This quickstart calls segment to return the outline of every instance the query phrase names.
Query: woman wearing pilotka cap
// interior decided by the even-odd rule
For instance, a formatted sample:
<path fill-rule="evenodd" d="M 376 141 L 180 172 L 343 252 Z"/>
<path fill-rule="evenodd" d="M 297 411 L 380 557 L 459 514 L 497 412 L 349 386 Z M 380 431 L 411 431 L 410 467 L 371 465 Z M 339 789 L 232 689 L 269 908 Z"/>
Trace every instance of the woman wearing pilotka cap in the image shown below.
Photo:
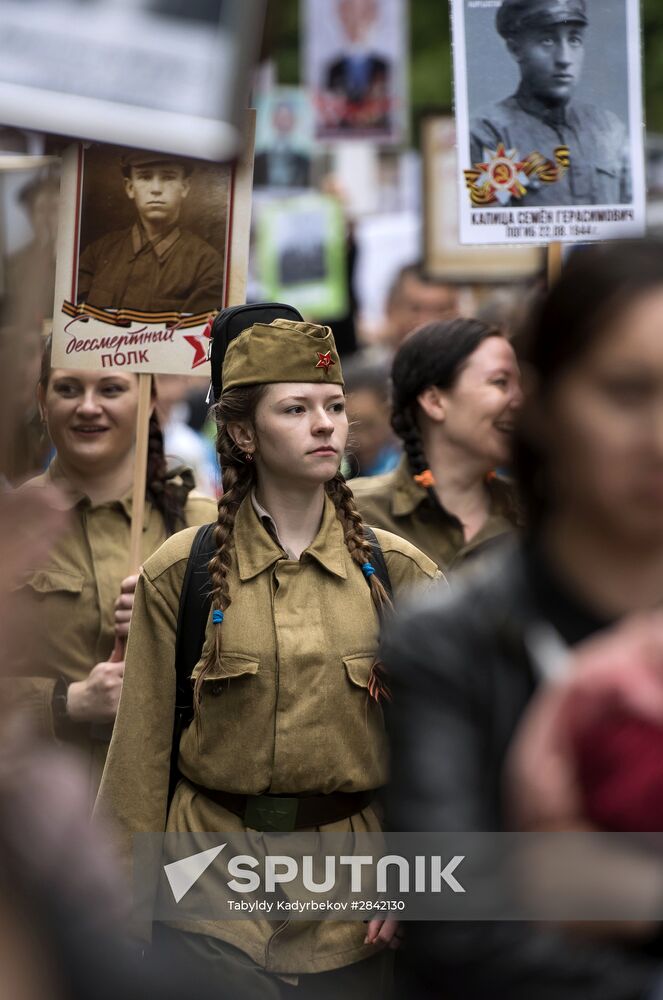
<path fill-rule="evenodd" d="M 182 582 L 195 531 L 180 532 L 147 561 L 137 587 L 119 714 L 100 793 L 100 808 L 115 819 L 129 857 L 132 833 L 143 831 L 240 831 L 255 827 L 244 819 L 256 815 L 256 801 L 261 795 L 299 797 L 306 801 L 307 829 L 377 832 L 379 823 L 371 804 L 372 792 L 385 783 L 387 755 L 381 702 L 388 692 L 376 657 L 380 610 L 389 599 L 371 563 L 372 551 L 348 486 L 338 471 L 348 433 L 341 368 L 331 329 L 308 323 L 278 319 L 270 324 L 256 322 L 229 344 L 223 365 L 223 387 L 216 409 L 224 491 L 214 532 L 215 552 L 209 564 L 212 599 L 201 656 L 194 670 L 194 720 L 181 734 L 179 764 L 181 779 L 168 806 L 168 785 L 174 709 L 174 640 Z M 191 925 L 187 931 L 163 928 L 172 941 L 217 964 L 220 986 L 236 982 L 253 996 L 293 996 L 382 998 L 389 995 L 389 943 L 395 944 L 392 921 L 354 922 L 292 922 L 281 926 L 256 918 Z M 409 543 L 385 531 L 375 532 L 386 563 L 395 601 L 440 577 L 435 565 Z"/>

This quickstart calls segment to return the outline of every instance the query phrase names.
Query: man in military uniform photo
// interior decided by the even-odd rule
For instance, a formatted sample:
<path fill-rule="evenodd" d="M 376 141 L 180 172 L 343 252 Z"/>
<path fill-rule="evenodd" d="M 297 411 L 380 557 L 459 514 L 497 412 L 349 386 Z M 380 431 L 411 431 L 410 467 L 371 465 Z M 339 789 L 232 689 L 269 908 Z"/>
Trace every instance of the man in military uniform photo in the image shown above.
<path fill-rule="evenodd" d="M 179 225 L 180 214 L 191 187 L 191 165 L 175 157 L 151 153 L 134 153 L 122 158 L 121 164 L 126 196 L 133 201 L 137 214 L 137 221 L 131 227 L 108 233 L 86 247 L 80 255 L 77 300 L 104 309 L 126 309 L 143 312 L 202 313 L 220 308 L 223 303 L 223 259 L 209 243 Z"/>
<path fill-rule="evenodd" d="M 480 111 L 470 122 L 471 166 L 486 162 L 501 143 L 507 151 L 514 150 L 521 162 L 535 152 L 550 162 L 553 174 L 546 179 L 534 173 L 528 178 L 527 193 L 516 201 L 521 206 L 624 204 L 632 201 L 627 131 L 623 122 L 610 110 L 573 100 L 584 62 L 586 32 L 589 24 L 585 0 L 503 0 L 496 17 L 496 28 L 519 67 L 520 83 L 514 94 Z M 567 146 L 569 154 L 568 169 L 554 170 L 555 150 Z"/>

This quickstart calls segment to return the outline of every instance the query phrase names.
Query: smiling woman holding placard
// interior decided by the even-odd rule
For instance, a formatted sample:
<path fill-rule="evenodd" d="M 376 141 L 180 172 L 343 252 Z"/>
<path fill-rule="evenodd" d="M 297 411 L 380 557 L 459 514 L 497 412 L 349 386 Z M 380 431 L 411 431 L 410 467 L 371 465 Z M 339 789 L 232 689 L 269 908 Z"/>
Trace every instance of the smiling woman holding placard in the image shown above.
<path fill-rule="evenodd" d="M 63 740 L 83 753 L 88 762 L 92 795 L 100 779 L 122 684 L 124 649 L 136 578 L 127 575 L 132 516 L 131 494 L 135 463 L 135 443 L 139 377 L 131 373 L 50 369 L 50 348 L 46 346 L 38 395 L 42 418 L 56 453 L 47 471 L 21 487 L 26 491 L 54 482 L 61 487 L 70 506 L 70 527 L 50 551 L 47 562 L 34 568 L 19 594 L 24 612 L 34 624 L 34 647 L 26 651 L 26 663 L 18 666 L 13 689 L 43 735 Z M 167 473 L 161 430 L 154 412 L 150 417 L 144 522 L 140 555 L 144 560 L 175 530 L 206 521 L 215 514 L 215 502 L 193 491 L 193 476 L 186 468 Z"/>

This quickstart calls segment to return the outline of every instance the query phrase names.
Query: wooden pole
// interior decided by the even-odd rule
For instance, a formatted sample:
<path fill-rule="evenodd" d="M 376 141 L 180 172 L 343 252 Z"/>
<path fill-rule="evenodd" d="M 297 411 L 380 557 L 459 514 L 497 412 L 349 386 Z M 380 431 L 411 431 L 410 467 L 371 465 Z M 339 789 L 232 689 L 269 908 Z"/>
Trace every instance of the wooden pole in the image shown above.
<path fill-rule="evenodd" d="M 548 287 L 550 288 L 557 281 L 561 274 L 562 268 L 562 244 L 559 242 L 553 242 L 548 245 L 547 262 L 547 267 Z"/>
<path fill-rule="evenodd" d="M 144 518 L 146 478 L 151 397 L 151 374 L 139 374 L 139 394 L 136 431 L 134 476 L 132 502 L 132 516 L 128 575 L 136 574 L 142 562 L 142 538 Z"/>

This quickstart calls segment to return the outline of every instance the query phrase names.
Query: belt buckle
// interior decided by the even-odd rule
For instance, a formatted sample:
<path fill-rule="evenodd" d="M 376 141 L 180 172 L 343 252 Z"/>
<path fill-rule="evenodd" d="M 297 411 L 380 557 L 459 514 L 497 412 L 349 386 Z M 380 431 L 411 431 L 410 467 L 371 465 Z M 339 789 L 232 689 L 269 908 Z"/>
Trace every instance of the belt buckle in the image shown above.
<path fill-rule="evenodd" d="M 295 828 L 299 799 L 292 797 L 277 797 L 264 795 L 250 797 L 247 803 L 244 815 L 245 826 L 264 832 L 293 832 Z"/>

